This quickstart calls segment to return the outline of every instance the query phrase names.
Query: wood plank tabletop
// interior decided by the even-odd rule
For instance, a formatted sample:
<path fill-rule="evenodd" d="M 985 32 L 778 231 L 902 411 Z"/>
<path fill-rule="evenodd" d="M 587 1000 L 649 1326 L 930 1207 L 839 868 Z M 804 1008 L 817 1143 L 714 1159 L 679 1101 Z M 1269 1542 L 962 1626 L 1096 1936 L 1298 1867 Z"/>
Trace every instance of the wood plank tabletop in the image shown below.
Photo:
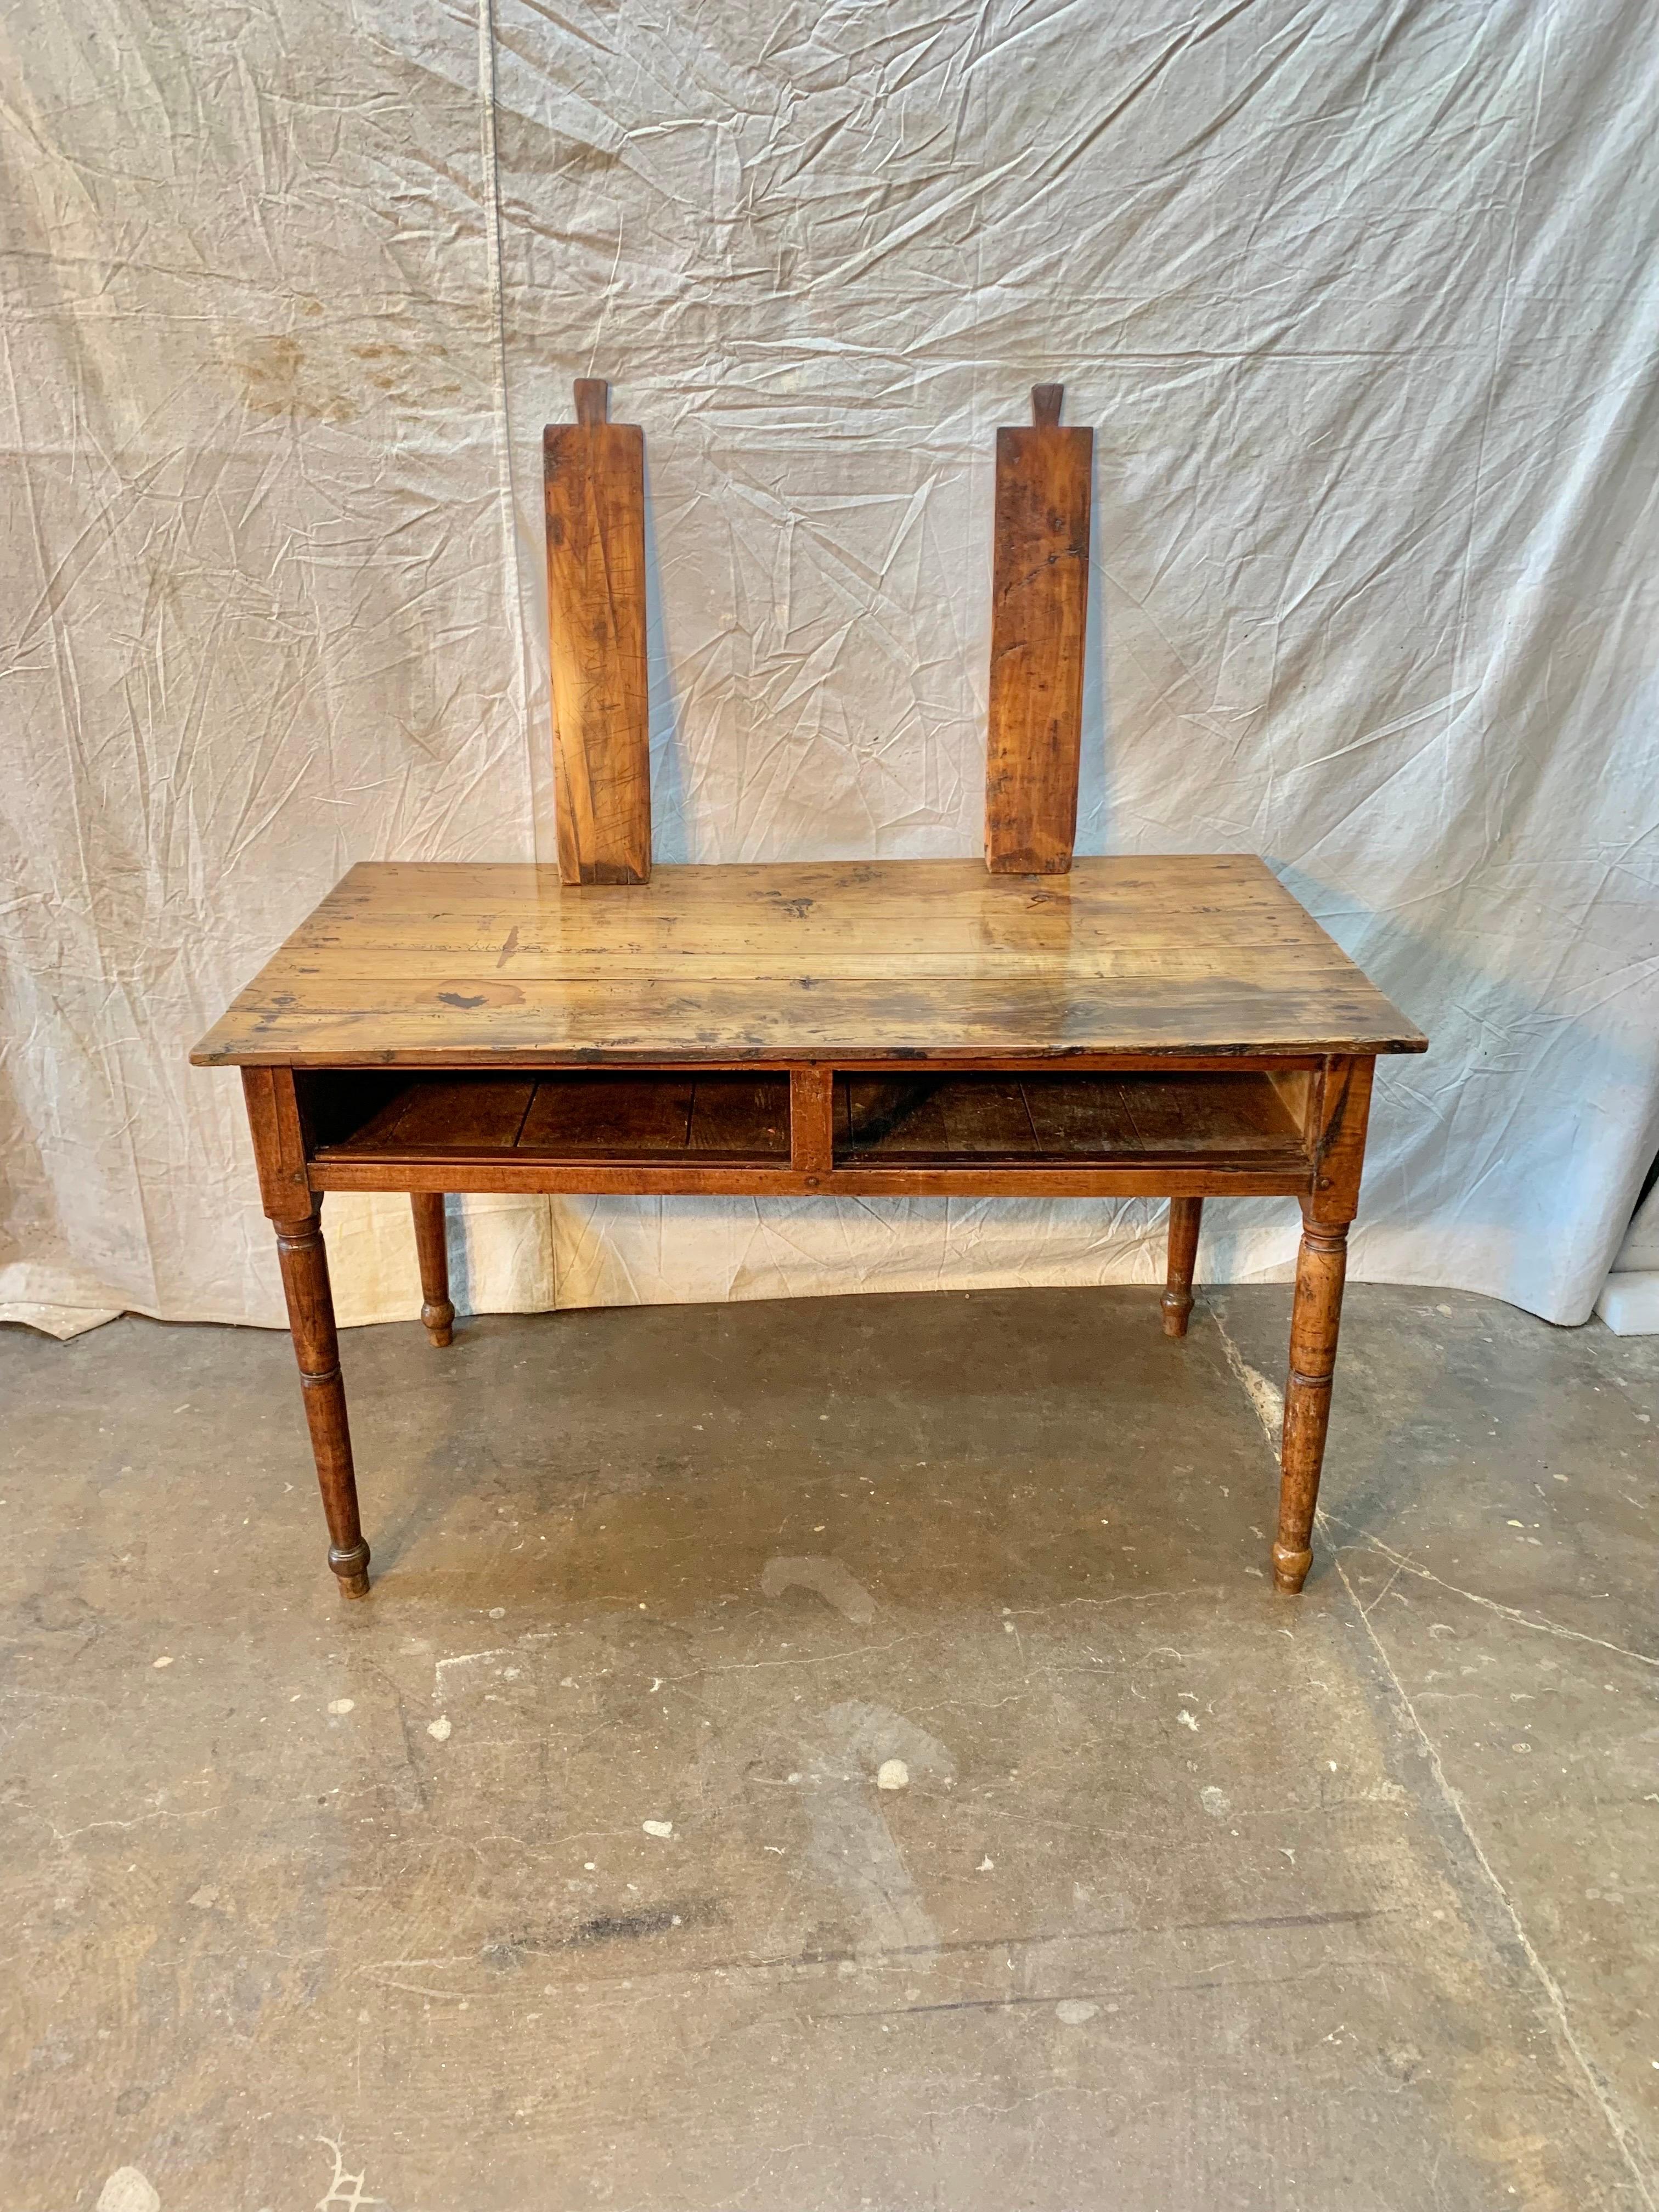
<path fill-rule="evenodd" d="M 1114 1054 L 1276 1055 L 1423 1051 L 1427 1040 L 1371 984 L 1255 856 L 1229 854 L 1083 859 L 1065 877 L 992 876 L 978 860 L 659 867 L 645 884 L 562 886 L 556 870 L 517 864 L 366 863 L 355 866 L 235 1000 L 190 1056 L 197 1065 L 397 1066 L 920 1060 L 951 1063 Z"/>

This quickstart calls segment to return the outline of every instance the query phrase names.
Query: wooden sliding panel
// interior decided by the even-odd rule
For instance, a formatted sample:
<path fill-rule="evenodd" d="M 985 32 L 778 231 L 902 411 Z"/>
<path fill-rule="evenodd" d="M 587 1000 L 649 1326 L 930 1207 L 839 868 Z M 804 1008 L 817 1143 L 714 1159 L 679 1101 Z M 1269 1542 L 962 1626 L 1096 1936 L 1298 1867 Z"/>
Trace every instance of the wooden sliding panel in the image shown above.
<path fill-rule="evenodd" d="M 1059 427 L 1062 386 L 1041 385 L 1032 390 L 1034 427 L 998 430 L 985 832 L 986 861 L 993 873 L 1048 874 L 1069 871 L 1075 831 L 1084 677 L 1090 532 L 1092 431 Z"/>
<path fill-rule="evenodd" d="M 651 860 L 646 624 L 643 437 L 640 428 L 606 421 L 606 385 L 581 379 L 575 385 L 577 422 L 544 429 L 549 615 L 558 854 L 561 878 L 571 884 L 643 883 L 649 878 Z"/>

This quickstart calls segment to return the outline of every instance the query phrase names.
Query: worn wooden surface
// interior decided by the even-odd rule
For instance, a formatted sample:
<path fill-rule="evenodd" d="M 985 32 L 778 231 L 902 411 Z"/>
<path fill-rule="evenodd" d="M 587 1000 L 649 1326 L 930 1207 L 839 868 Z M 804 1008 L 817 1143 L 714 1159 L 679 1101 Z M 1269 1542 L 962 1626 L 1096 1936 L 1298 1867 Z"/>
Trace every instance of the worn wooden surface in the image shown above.
<path fill-rule="evenodd" d="M 512 864 L 362 863 L 349 872 L 195 1049 L 198 1064 L 554 1066 L 593 1060 L 720 1064 L 898 1058 L 962 1063 L 1116 1054 L 1284 1055 L 1422 1050 L 1425 1041 L 1252 855 L 1083 859 L 1066 877 L 1030 882 L 954 860 L 659 868 L 648 884 L 593 890 L 562 885 L 555 871 Z"/>
<path fill-rule="evenodd" d="M 987 750 L 985 856 L 993 872 L 1022 875 L 1065 873 L 1071 865 L 1076 818 L 1085 645 L 1092 455 L 1091 429 L 1059 427 L 1060 387 L 1045 385 L 1033 390 L 1033 427 L 1000 429 L 997 437 L 991 646 Z"/>
<path fill-rule="evenodd" d="M 503 1153 L 568 1160 L 685 1158 L 725 1156 L 787 1159 L 789 1152 L 788 1077 L 729 1073 L 700 1074 L 575 1072 L 547 1078 L 461 1074 L 397 1079 L 390 1097 L 356 1127 L 337 1127 L 331 1139 L 318 1148 L 319 1158 L 462 1158 Z M 312 1078 L 313 1094 L 325 1098 L 329 1078 Z"/>
<path fill-rule="evenodd" d="M 696 1083 L 689 1074 L 664 1077 L 599 1073 L 570 1076 L 539 1085 L 516 1136 L 515 1146 L 526 1153 L 556 1152 L 568 1158 L 679 1156 L 689 1148 Z M 366 1131 L 352 1148 L 370 1150 L 376 1140 Z"/>
<path fill-rule="evenodd" d="M 641 883 L 650 875 L 651 842 L 646 638 L 643 435 L 639 427 L 606 422 L 604 383 L 585 379 L 576 385 L 578 422 L 546 428 L 544 436 L 548 596 L 557 840 L 561 874 L 571 884 Z"/>

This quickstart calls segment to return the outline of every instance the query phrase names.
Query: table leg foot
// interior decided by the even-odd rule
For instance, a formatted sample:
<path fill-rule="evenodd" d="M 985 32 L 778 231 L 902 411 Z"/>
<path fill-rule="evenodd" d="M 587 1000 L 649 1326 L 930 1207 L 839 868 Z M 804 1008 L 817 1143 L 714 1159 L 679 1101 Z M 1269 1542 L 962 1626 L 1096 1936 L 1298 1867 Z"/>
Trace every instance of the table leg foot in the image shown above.
<path fill-rule="evenodd" d="M 1276 1541 L 1272 1548 L 1273 1580 L 1276 1589 L 1289 1594 L 1300 1593 L 1311 1566 L 1313 1555 L 1310 1548 L 1293 1552 Z"/>
<path fill-rule="evenodd" d="M 361 1539 L 356 1546 L 347 1549 L 331 1546 L 328 1554 L 328 1565 L 339 1581 L 340 1594 L 343 1599 L 356 1600 L 367 1597 L 371 1590 L 368 1570 L 370 1558 L 369 1547 Z"/>
<path fill-rule="evenodd" d="M 1174 1340 L 1185 1336 L 1194 1301 L 1192 1286 L 1200 1227 L 1203 1201 L 1201 1198 L 1174 1198 L 1170 1200 L 1166 1288 L 1161 1300 L 1163 1333 Z"/>
<path fill-rule="evenodd" d="M 421 1192 L 410 1194 L 423 1299 L 421 1317 L 434 1346 L 442 1348 L 453 1343 L 453 1306 L 449 1298 L 447 1246 L 443 1194 Z"/>
<path fill-rule="evenodd" d="M 1301 1589 L 1311 1564 L 1311 1538 L 1328 1422 L 1345 1274 L 1348 1224 L 1309 1218 L 1304 1205 L 1304 1224 L 1297 1268 L 1281 1455 L 1281 1484 L 1277 1539 L 1272 1549 L 1275 1586 L 1291 1594 Z"/>

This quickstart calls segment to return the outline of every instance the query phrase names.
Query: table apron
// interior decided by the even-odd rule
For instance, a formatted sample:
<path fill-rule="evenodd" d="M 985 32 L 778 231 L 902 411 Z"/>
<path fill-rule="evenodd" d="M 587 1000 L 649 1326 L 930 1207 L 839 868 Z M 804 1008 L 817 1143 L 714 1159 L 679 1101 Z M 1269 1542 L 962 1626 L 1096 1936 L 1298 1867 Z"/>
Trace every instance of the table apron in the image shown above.
<path fill-rule="evenodd" d="M 791 1169 L 716 1164 L 698 1168 L 476 1158 L 449 1155 L 428 1159 L 312 1162 L 308 1177 L 313 1191 L 777 1196 L 809 1195 L 1117 1198 L 1223 1195 L 1305 1195 L 1314 1188 L 1312 1172 L 1184 1164 L 1178 1159 L 1141 1166 L 1083 1167 L 848 1167 L 802 1175 Z"/>

